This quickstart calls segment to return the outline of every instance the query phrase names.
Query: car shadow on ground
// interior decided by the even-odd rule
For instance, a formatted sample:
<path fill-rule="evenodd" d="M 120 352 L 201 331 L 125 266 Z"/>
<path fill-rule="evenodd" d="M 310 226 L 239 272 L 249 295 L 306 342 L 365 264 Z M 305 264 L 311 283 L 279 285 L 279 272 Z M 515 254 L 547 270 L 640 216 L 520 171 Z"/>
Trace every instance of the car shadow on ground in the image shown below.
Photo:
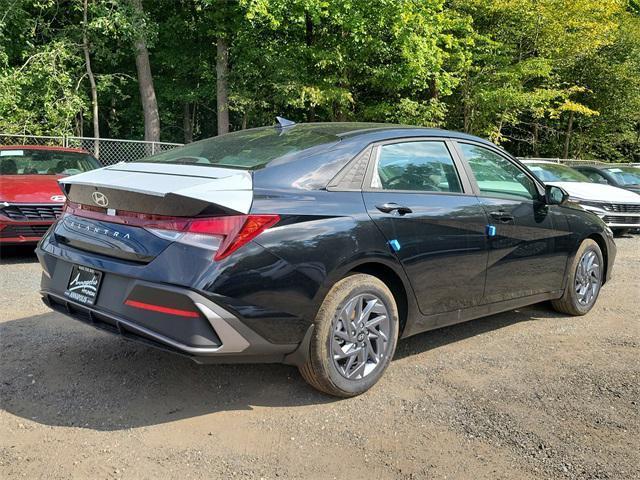
<path fill-rule="evenodd" d="M 0 247 L 0 265 L 31 263 L 38 261 L 35 251 L 35 245 L 12 245 L 8 246 L 4 246 Z"/>
<path fill-rule="evenodd" d="M 225 411 L 250 410 L 255 406 L 270 407 L 317 405 L 339 401 L 314 390 L 304 382 L 295 368 L 283 365 L 198 365 L 188 359 L 136 344 L 95 330 L 55 313 L 39 315 L 0 323 L 0 400 L 3 409 L 21 418 L 52 426 L 69 426 L 108 431 L 153 425 Z M 396 359 L 423 353 L 466 338 L 534 319 L 560 316 L 543 307 L 535 307 L 509 312 L 418 335 L 400 342 Z"/>

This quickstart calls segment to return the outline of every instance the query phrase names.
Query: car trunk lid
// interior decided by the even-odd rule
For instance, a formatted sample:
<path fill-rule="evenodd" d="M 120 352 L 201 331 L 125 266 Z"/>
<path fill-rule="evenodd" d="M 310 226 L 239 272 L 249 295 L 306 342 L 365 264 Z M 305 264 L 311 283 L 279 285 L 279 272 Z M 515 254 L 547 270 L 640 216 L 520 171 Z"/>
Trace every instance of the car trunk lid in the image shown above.
<path fill-rule="evenodd" d="M 59 183 L 70 201 L 76 203 L 115 211 L 122 210 L 141 213 L 170 216 L 184 216 L 245 214 L 249 212 L 253 198 L 251 173 L 245 170 L 191 165 L 134 162 L 136 163 L 122 163 L 61 179 Z"/>
<path fill-rule="evenodd" d="M 161 235 L 150 226 L 157 225 L 186 230 L 195 219 L 227 218 L 240 219 L 248 214 L 253 198 L 251 173 L 245 170 L 191 165 L 161 164 L 137 162 L 112 166 L 61 179 L 59 182 L 69 201 L 64 217 L 54 231 L 59 241 L 70 246 L 104 255 L 145 263 L 151 261 L 175 240 L 179 238 L 179 234 Z"/>

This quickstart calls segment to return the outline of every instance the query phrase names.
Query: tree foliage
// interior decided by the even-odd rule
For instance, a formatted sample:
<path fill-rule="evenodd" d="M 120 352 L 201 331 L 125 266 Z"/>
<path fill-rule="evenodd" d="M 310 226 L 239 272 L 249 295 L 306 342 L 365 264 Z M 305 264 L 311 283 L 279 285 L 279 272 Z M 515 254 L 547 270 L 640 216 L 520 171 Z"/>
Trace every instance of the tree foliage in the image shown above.
<path fill-rule="evenodd" d="M 594 157 L 614 161 L 640 161 L 640 12 L 637 1 L 609 0 L 189 0 L 143 0 L 143 16 L 125 0 L 90 0 L 86 29 L 100 105 L 99 123 L 102 136 L 142 138 L 144 127 L 136 70 L 134 42 L 139 38 L 146 39 L 159 109 L 162 140 L 182 141 L 214 135 L 218 129 L 217 116 L 220 84 L 216 87 L 216 47 L 222 38 L 228 47 L 228 82 L 225 86 L 232 130 L 273 123 L 275 114 L 301 121 L 330 121 L 353 120 L 425 125 L 462 130 L 492 139 L 518 155 Z M 82 0 L 0 0 L 0 131 L 40 134 L 92 133 L 90 89 L 83 52 Z"/>

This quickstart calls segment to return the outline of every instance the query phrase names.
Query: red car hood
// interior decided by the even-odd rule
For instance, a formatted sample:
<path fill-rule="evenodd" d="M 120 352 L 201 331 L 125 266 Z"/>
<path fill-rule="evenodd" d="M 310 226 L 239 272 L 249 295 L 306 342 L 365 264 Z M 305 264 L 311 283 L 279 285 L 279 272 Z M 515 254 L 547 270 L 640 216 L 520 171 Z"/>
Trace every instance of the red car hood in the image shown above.
<path fill-rule="evenodd" d="M 63 176 L 57 175 L 2 175 L 0 178 L 0 202 L 19 203 L 63 203 L 65 198 L 57 182 Z"/>

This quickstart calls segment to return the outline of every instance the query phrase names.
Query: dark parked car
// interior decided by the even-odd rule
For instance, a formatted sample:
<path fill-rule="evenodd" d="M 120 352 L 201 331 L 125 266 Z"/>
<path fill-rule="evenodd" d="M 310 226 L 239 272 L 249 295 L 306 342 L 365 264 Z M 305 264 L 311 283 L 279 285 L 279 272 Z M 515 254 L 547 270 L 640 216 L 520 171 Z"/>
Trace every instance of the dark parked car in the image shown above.
<path fill-rule="evenodd" d="M 599 183 L 606 184 L 625 189 L 630 190 L 636 193 L 640 194 L 640 168 L 632 166 L 576 166 L 574 168 L 593 181 Z"/>
<path fill-rule="evenodd" d="M 462 133 L 376 124 L 340 123 L 291 125 L 246 130 L 198 142 L 133 163 L 120 164 L 60 180 L 68 200 L 63 217 L 41 242 L 37 252 L 44 271 L 41 292 L 47 304 L 66 315 L 119 335 L 191 357 L 198 362 L 282 362 L 298 366 L 305 379 L 320 390 L 340 397 L 363 393 L 378 381 L 394 354 L 398 338 L 547 300 L 559 311 L 581 316 L 593 307 L 603 283 L 609 279 L 616 252 L 610 229 L 596 216 L 567 201 L 561 187 L 545 187 L 521 163 L 487 141 Z"/>

